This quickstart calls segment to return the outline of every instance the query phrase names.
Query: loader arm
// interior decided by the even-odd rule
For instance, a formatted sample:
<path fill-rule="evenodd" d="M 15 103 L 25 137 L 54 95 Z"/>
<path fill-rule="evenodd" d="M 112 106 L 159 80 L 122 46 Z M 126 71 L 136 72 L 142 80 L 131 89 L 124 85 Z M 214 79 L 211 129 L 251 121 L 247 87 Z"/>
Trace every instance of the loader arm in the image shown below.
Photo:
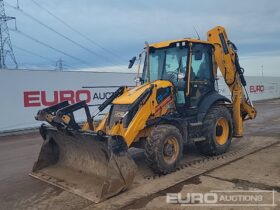
<path fill-rule="evenodd" d="M 226 32 L 224 28 L 220 26 L 218 26 L 212 29 L 207 32 L 208 41 L 214 45 L 215 51 L 214 55 L 215 59 L 215 62 L 219 68 L 225 81 L 231 92 L 233 107 L 233 116 L 235 131 L 235 136 L 239 137 L 243 136 L 243 120 L 250 119 L 254 119 L 256 116 L 256 111 L 251 102 L 245 88 L 246 82 L 243 73 L 243 69 L 240 67 L 237 53 L 237 49 L 233 43 L 228 40 Z"/>

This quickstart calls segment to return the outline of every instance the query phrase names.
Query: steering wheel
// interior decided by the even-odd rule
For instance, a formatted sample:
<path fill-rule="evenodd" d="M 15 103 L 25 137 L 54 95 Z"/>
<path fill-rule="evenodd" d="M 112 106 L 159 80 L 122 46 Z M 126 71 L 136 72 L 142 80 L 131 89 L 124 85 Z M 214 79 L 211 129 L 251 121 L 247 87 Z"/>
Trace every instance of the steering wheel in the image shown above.
<path fill-rule="evenodd" d="M 165 78 L 168 80 L 172 80 L 177 79 L 178 73 L 177 71 L 168 71 L 167 73 L 166 71 Z"/>

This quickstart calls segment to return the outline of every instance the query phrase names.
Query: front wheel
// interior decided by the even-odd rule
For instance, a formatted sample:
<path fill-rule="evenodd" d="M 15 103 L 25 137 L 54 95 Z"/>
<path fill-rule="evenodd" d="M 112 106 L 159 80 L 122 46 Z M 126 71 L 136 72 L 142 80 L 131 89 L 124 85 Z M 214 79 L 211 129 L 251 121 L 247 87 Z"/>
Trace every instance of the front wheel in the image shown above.
<path fill-rule="evenodd" d="M 205 118 L 203 123 L 202 134 L 204 138 L 205 136 L 205 141 L 196 142 L 196 146 L 199 151 L 203 154 L 208 155 L 217 155 L 225 153 L 228 149 L 231 143 L 233 131 L 232 117 L 230 112 L 228 108 L 222 105 L 218 105 L 211 107 Z"/>
<path fill-rule="evenodd" d="M 163 124 L 165 125 L 160 125 L 153 127 L 150 134 L 146 140 L 145 145 L 145 153 L 148 164 L 153 171 L 159 174 L 167 174 L 173 171 L 175 171 L 178 166 L 182 155 L 183 139 L 179 129 L 172 125 Z"/>

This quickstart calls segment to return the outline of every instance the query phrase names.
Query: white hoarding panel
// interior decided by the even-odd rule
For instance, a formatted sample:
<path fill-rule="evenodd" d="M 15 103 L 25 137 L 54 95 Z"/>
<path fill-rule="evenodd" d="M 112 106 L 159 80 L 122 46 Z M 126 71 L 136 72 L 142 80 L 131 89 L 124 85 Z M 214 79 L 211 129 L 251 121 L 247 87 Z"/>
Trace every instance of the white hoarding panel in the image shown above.
<path fill-rule="evenodd" d="M 135 74 L 131 73 L 105 73 L 93 72 L 73 72 L 43 71 L 9 70 L 0 70 L 0 87 L 1 107 L 0 111 L 1 115 L 0 124 L 0 132 L 2 131 L 32 127 L 40 125 L 34 118 L 37 111 L 44 108 L 55 104 L 62 101 L 67 100 L 73 103 L 78 102 L 82 100 L 86 100 L 90 106 L 92 111 L 97 108 L 97 105 L 101 103 L 107 98 L 121 85 L 135 85 L 134 80 Z M 83 115 L 79 113 L 77 116 L 77 121 L 85 119 Z"/>
<path fill-rule="evenodd" d="M 256 77 L 251 76 L 247 77 L 246 76 L 247 86 L 246 84 L 246 89 L 252 101 L 264 100 L 267 99 L 280 98 L 280 78 L 278 77 Z M 231 97 L 230 94 L 228 87 L 225 83 L 224 79 L 221 77 L 219 77 L 218 82 L 219 92 L 229 98 Z"/>

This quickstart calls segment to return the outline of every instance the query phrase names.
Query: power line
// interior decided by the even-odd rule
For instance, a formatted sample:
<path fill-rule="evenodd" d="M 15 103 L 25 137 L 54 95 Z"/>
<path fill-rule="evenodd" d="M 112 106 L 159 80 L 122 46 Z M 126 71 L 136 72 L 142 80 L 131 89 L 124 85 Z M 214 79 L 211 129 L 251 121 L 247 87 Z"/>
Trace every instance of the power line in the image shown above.
<path fill-rule="evenodd" d="M 125 61 L 126 63 L 126 60 L 117 54 L 110 50 L 104 47 L 100 44 L 95 41 L 94 41 L 84 34 L 82 33 L 78 30 L 74 28 L 70 25 L 67 23 L 62 19 L 54 14 L 48 9 L 44 7 L 40 4 L 34 0 L 30 0 L 40 8 L 46 12 L 57 20 L 64 25 L 74 32 L 78 34 L 93 44 L 97 46 L 101 49 L 117 57 L 123 62 Z"/>
<path fill-rule="evenodd" d="M 32 66 L 35 67 L 33 66 L 37 67 L 38 71 L 39 70 L 38 66 L 52 66 L 48 64 L 50 63 L 34 63 L 22 62 L 18 62 L 18 63 L 20 67 L 20 68 L 17 69 L 23 69 L 24 68 L 23 65 L 26 66 Z"/>
<path fill-rule="evenodd" d="M 13 44 L 13 47 L 17 49 L 27 53 L 34 56 L 39 57 L 42 59 L 49 61 L 49 62 L 57 64 L 55 63 L 58 62 L 49 58 L 33 52 L 20 47 Z M 76 68 L 70 65 L 62 64 L 65 66 L 67 66 L 73 69 L 74 69 Z"/>
<path fill-rule="evenodd" d="M 29 54 L 34 56 L 39 57 L 42 59 L 55 63 L 56 61 L 50 59 L 46 57 L 42 56 L 38 54 L 25 49 L 20 47 L 13 44 L 14 48 L 18 49 L 19 50 L 23 51 Z"/>
<path fill-rule="evenodd" d="M 12 30 L 23 36 L 29 39 L 42 45 L 55 51 L 60 53 L 73 59 L 82 63 L 87 64 L 85 65 L 90 66 L 90 64 L 89 64 L 85 61 L 81 59 L 67 53 L 54 47 L 43 42 L 23 32 L 17 29 L 18 30 Z"/>
<path fill-rule="evenodd" d="M 22 62 L 18 62 L 19 68 L 17 69 L 26 69 L 26 67 L 27 67 L 32 70 L 58 70 L 55 68 L 53 68 L 57 66 L 53 65 L 49 64 L 51 63 L 34 63 Z M 64 64 L 63 65 L 63 70 L 73 70 L 76 69 L 71 66 Z"/>
<path fill-rule="evenodd" d="M 89 52 L 90 53 L 94 54 L 96 56 L 101 57 L 108 62 L 114 65 L 116 65 L 116 63 L 110 61 L 105 57 L 103 55 L 99 54 L 84 46 L 68 37 L 61 33 L 57 31 L 51 27 L 40 21 L 31 15 L 27 13 L 23 10 L 21 8 L 15 7 L 7 3 L 6 3 L 8 6 L 14 9 L 19 11 L 23 14 L 39 24 L 56 34 L 67 40 L 73 44 Z"/>
<path fill-rule="evenodd" d="M 64 63 L 63 65 L 70 68 L 67 69 L 71 68 L 74 69 L 76 68 L 74 67 L 69 65 Z"/>

